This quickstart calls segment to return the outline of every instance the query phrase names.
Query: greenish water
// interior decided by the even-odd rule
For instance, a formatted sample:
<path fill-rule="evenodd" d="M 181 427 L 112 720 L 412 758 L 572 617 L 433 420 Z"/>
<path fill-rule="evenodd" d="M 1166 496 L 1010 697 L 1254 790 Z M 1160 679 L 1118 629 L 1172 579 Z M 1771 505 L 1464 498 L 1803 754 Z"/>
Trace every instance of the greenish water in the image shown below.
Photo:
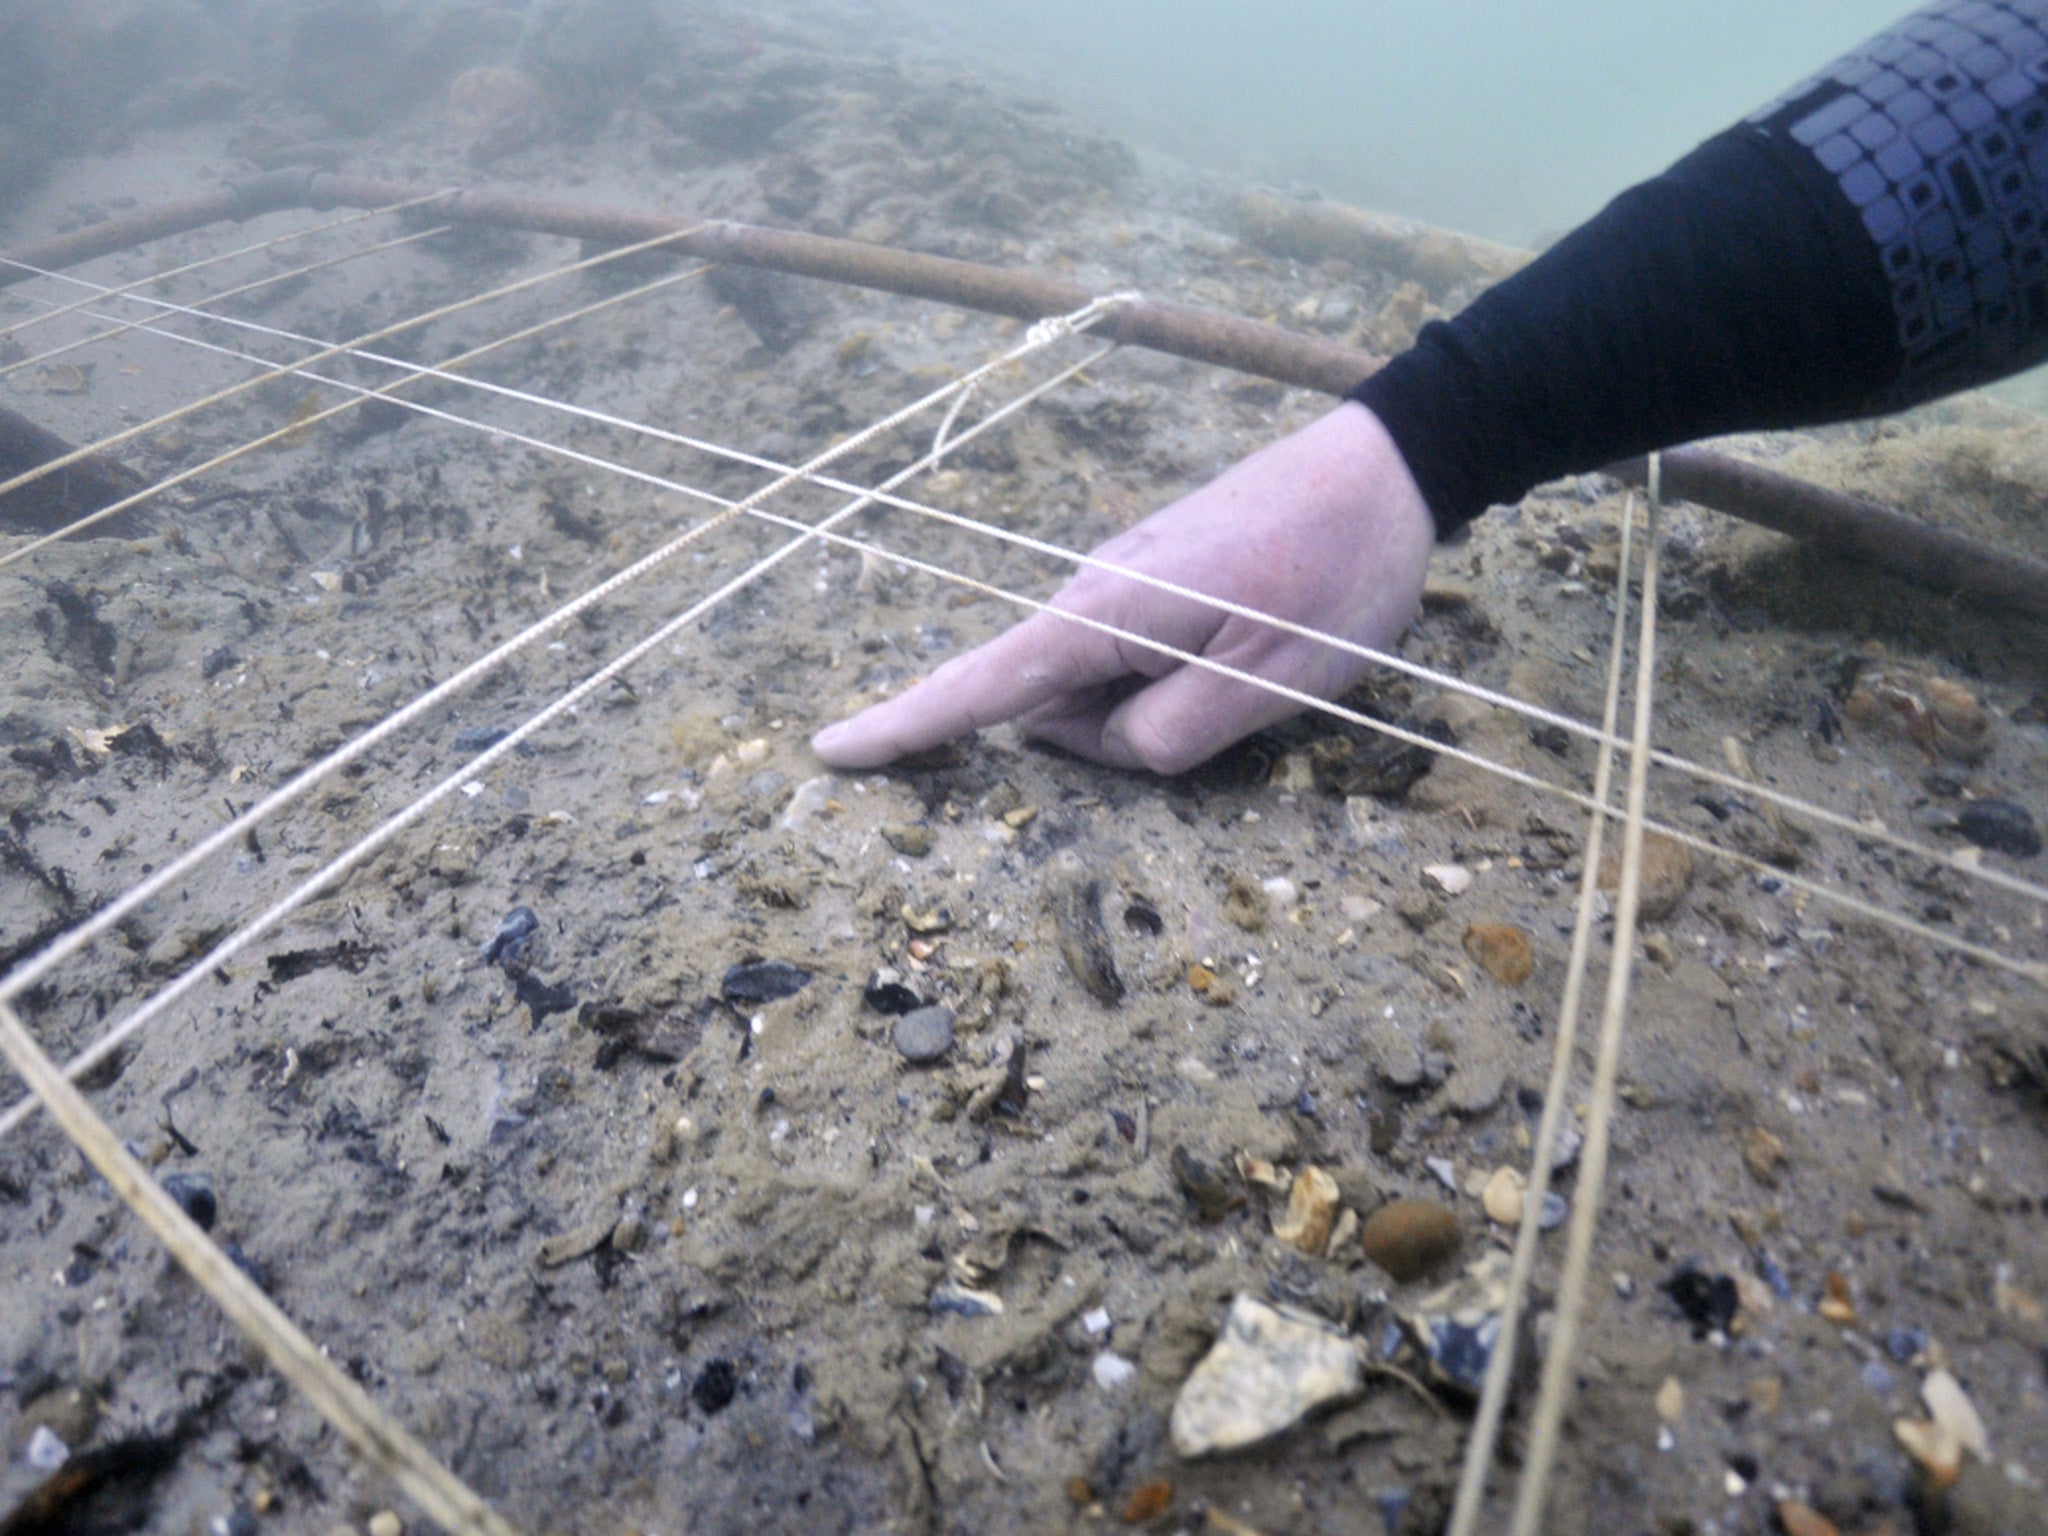
<path fill-rule="evenodd" d="M 1587 216 L 1623 186 L 1648 174 L 1911 8 L 1899 0 L 1586 0 L 1566 5 L 1501 0 L 1109 0 L 952 0 L 895 0 L 899 15 L 930 45 L 1079 108 L 1135 141 L 1213 170 L 1294 185 L 1516 244 L 1542 243 Z"/>

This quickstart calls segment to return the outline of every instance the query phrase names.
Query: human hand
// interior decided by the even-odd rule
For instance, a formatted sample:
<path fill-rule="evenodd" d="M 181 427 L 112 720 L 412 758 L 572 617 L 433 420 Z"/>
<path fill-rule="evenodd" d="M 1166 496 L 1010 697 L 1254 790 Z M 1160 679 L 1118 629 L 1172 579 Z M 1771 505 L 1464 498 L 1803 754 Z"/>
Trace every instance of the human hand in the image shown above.
<path fill-rule="evenodd" d="M 1301 707 L 1285 697 L 1061 617 L 1070 612 L 1322 698 L 1335 698 L 1354 684 L 1370 664 L 1337 649 L 1095 567 L 1084 567 L 1043 610 L 975 650 L 952 659 L 905 693 L 817 732 L 811 745 L 829 765 L 869 768 L 1011 718 L 1035 737 L 1112 766 L 1177 774 Z M 1382 650 L 1402 633 L 1418 601 L 1435 532 L 1430 513 L 1400 453 L 1376 416 L 1349 401 L 1302 429 L 1254 453 L 1208 484 L 1097 547 L 1093 558 Z"/>

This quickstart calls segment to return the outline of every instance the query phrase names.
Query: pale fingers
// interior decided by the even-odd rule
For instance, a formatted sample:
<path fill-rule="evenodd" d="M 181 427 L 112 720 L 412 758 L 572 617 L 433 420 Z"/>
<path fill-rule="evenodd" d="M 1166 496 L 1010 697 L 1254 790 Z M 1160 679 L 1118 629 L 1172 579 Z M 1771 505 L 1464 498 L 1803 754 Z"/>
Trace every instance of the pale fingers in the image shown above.
<path fill-rule="evenodd" d="M 830 766 L 849 769 L 873 768 L 1030 711 L 1073 690 L 1090 688 L 1126 671 L 1113 640 L 1048 610 L 1035 615 L 996 639 L 949 662 L 903 694 L 820 730 L 812 739 L 813 750 Z"/>

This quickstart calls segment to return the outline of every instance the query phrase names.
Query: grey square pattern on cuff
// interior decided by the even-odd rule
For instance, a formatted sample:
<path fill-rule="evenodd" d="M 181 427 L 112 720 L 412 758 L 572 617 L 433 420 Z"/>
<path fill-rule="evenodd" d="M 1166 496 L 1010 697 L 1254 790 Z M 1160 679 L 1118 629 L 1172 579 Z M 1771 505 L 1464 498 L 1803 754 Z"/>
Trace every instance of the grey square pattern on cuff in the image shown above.
<path fill-rule="evenodd" d="M 2048 72 L 2048 0 L 1947 0 L 1924 7 L 1749 117 L 1750 126 L 1807 150 L 1848 200 L 1875 246 L 1891 291 L 1905 367 L 1896 392 L 1901 400 L 1922 398 L 1970 380 L 2007 372 L 2048 352 Z"/>

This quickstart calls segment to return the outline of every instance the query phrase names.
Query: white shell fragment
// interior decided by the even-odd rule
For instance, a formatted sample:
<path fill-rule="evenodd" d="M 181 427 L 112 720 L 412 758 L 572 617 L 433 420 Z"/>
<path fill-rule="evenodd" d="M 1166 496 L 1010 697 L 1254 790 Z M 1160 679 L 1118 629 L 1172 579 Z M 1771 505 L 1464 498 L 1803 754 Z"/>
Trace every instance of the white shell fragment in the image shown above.
<path fill-rule="evenodd" d="M 1955 1376 L 1944 1368 L 1928 1372 L 1921 1389 L 1922 1399 L 1932 1419 L 1952 1436 L 1960 1447 L 1982 1461 L 1990 1461 L 1991 1455 L 1988 1434 L 1979 1414 Z"/>
<path fill-rule="evenodd" d="M 1113 1391 L 1128 1383 L 1136 1374 L 1137 1367 L 1133 1362 L 1111 1351 L 1102 1351 L 1095 1356 L 1092 1365 L 1092 1372 L 1098 1387 L 1105 1391 Z"/>
<path fill-rule="evenodd" d="M 1453 863 L 1426 866 L 1423 872 L 1426 878 L 1445 894 L 1455 896 L 1469 889 L 1474 879 L 1473 870 Z"/>
<path fill-rule="evenodd" d="M 1321 1406 L 1359 1395 L 1363 1386 L 1363 1367 L 1353 1341 L 1322 1325 L 1287 1315 L 1247 1295 L 1237 1296 L 1216 1343 L 1183 1384 L 1169 1422 L 1174 1448 L 1184 1459 L 1247 1447 L 1281 1433 Z"/>

